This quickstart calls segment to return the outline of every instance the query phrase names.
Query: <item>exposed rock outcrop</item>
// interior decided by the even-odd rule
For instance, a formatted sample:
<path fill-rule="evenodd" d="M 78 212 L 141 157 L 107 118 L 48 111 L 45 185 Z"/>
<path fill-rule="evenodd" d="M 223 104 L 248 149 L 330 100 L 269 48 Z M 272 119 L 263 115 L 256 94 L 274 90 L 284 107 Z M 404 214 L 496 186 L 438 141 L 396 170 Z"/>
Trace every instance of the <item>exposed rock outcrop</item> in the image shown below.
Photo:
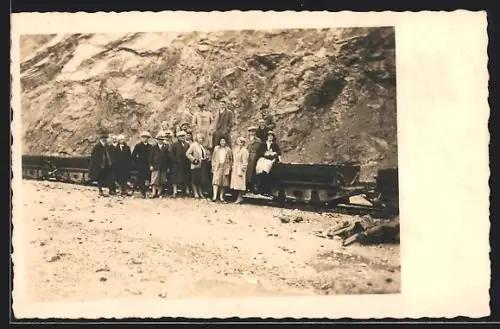
<path fill-rule="evenodd" d="M 277 125 L 276 131 L 284 151 L 283 160 L 288 162 L 331 163 L 358 161 L 362 164 L 362 179 L 371 179 L 378 168 L 397 165 L 395 43 L 393 28 L 252 31 L 226 31 L 207 33 L 137 33 L 117 35 L 97 35 L 88 34 L 58 35 L 43 41 L 40 36 L 24 36 L 21 41 L 27 53 L 36 38 L 42 45 L 21 63 L 23 145 L 24 154 L 83 155 L 89 153 L 98 126 L 105 126 L 113 132 L 125 132 L 135 143 L 141 130 L 148 129 L 155 134 L 163 120 L 175 122 L 180 111 L 187 109 L 194 111 L 196 103 L 204 103 L 214 112 L 224 98 L 230 104 L 238 119 L 232 134 L 243 134 L 248 126 L 261 116 L 261 109 L 267 106 L 274 114 Z"/>

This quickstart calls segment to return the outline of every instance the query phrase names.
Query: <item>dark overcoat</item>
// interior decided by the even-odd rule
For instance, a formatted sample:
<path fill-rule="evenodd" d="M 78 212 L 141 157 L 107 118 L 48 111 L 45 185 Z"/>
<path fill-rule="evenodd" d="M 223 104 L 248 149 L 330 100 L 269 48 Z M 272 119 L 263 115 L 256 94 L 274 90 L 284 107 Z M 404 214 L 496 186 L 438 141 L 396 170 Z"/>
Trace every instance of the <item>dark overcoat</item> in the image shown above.
<path fill-rule="evenodd" d="M 125 181 L 129 178 L 131 166 L 131 151 L 129 145 L 123 144 L 125 145 L 119 145 L 114 148 L 114 168 L 116 179 L 119 181 Z"/>
<path fill-rule="evenodd" d="M 149 175 L 149 156 L 151 149 L 151 145 L 147 143 L 139 142 L 139 143 L 135 145 L 132 155 L 132 160 L 135 164 L 138 171 L 140 175 Z"/>
<path fill-rule="evenodd" d="M 281 150 L 279 146 L 276 142 L 272 142 L 269 149 L 268 150 L 267 144 L 265 141 L 260 144 L 258 149 L 257 150 L 256 156 L 257 160 L 261 157 L 264 157 L 264 154 L 269 150 L 277 153 L 277 157 L 281 155 Z M 278 160 L 280 159 L 276 158 L 276 162 L 280 161 Z"/>
<path fill-rule="evenodd" d="M 108 145 L 104 145 L 99 141 L 92 150 L 89 168 L 89 178 L 94 181 L 98 179 L 103 172 L 109 171 L 112 165 L 112 158 L 109 146 Z"/>
<path fill-rule="evenodd" d="M 187 142 L 179 140 L 171 145 L 171 154 L 172 172 L 171 176 L 172 184 L 189 184 L 190 162 L 186 155 L 189 145 Z"/>
<path fill-rule="evenodd" d="M 270 130 L 268 127 L 262 127 L 264 128 L 258 127 L 256 131 L 256 136 L 263 142 L 265 142 L 267 139 L 267 135 Z"/>
<path fill-rule="evenodd" d="M 259 148 L 261 142 L 259 138 L 255 138 L 253 142 L 249 141 L 248 148 L 249 155 L 248 160 L 248 165 L 246 173 L 246 180 L 247 182 L 251 182 L 254 174 L 257 160 L 257 152 Z"/>
<path fill-rule="evenodd" d="M 169 146 L 165 144 L 163 146 L 160 150 L 160 148 L 158 144 L 157 144 L 152 147 L 149 158 L 149 166 L 154 168 L 152 169 L 154 170 L 158 170 L 165 171 L 170 168 L 170 163 Z"/>

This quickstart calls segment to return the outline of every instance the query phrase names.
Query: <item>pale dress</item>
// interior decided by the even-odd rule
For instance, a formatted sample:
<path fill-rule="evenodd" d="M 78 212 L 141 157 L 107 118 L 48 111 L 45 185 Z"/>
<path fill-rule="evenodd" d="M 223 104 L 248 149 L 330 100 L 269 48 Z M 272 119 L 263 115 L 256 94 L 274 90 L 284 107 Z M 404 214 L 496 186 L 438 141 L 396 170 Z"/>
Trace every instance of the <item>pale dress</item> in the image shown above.
<path fill-rule="evenodd" d="M 233 152 L 233 161 L 231 177 L 230 188 L 234 190 L 242 191 L 246 191 L 246 172 L 248 164 L 249 152 L 245 147 L 236 147 Z"/>
<path fill-rule="evenodd" d="M 216 146 L 213 153 L 212 160 L 212 170 L 213 174 L 212 183 L 214 185 L 225 187 L 229 186 L 230 180 L 231 159 L 232 157 L 231 151 L 228 147 L 224 147 Z"/>

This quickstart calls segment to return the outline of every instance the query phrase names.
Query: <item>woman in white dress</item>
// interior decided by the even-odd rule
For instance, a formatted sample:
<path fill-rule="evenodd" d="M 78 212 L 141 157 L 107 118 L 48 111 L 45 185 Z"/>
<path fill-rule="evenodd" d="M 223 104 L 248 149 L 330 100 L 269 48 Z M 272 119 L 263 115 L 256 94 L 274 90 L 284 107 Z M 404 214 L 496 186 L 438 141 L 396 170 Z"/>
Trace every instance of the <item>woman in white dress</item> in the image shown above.
<path fill-rule="evenodd" d="M 223 136 L 219 141 L 219 145 L 215 146 L 212 156 L 212 170 L 213 176 L 212 180 L 213 192 L 213 196 L 212 201 L 216 201 L 220 191 L 219 200 L 224 202 L 224 198 L 225 188 L 229 187 L 230 179 L 230 175 L 232 164 L 232 154 L 231 149 L 227 146 L 226 141 Z"/>
<path fill-rule="evenodd" d="M 237 192 L 237 196 L 236 203 L 241 203 L 243 200 L 243 194 L 246 189 L 246 174 L 248 163 L 249 153 L 245 145 L 247 141 L 242 137 L 237 138 L 237 144 L 233 151 L 233 160 L 231 177 L 230 188 Z"/>

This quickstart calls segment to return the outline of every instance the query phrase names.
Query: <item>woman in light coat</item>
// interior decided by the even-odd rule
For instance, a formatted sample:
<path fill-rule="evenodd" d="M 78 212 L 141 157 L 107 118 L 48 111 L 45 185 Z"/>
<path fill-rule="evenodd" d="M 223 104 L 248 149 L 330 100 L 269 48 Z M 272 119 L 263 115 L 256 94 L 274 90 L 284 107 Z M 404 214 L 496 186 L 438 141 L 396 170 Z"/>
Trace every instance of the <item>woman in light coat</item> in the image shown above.
<path fill-rule="evenodd" d="M 246 189 L 246 173 L 248 165 L 249 153 L 246 147 L 245 148 L 246 140 L 242 137 L 237 138 L 237 144 L 233 151 L 233 157 L 232 172 L 231 177 L 230 188 L 237 192 L 237 199 L 235 203 L 241 203 L 243 200 L 243 194 Z"/>
<path fill-rule="evenodd" d="M 224 202 L 225 188 L 229 186 L 230 180 L 230 175 L 232 164 L 232 154 L 231 149 L 227 146 L 225 138 L 221 137 L 219 141 L 219 145 L 215 146 L 212 156 L 212 170 L 213 176 L 212 180 L 213 192 L 213 196 L 212 201 L 216 201 L 220 191 L 220 195 L 219 197 L 220 201 Z"/>
<path fill-rule="evenodd" d="M 204 141 L 204 137 L 202 134 L 198 134 L 195 139 L 195 141 L 191 143 L 186 153 L 186 157 L 188 158 L 191 163 L 191 182 L 195 198 L 203 198 L 202 187 L 205 182 L 205 174 L 202 170 L 204 162 L 208 160 L 208 154 L 203 145 Z"/>

